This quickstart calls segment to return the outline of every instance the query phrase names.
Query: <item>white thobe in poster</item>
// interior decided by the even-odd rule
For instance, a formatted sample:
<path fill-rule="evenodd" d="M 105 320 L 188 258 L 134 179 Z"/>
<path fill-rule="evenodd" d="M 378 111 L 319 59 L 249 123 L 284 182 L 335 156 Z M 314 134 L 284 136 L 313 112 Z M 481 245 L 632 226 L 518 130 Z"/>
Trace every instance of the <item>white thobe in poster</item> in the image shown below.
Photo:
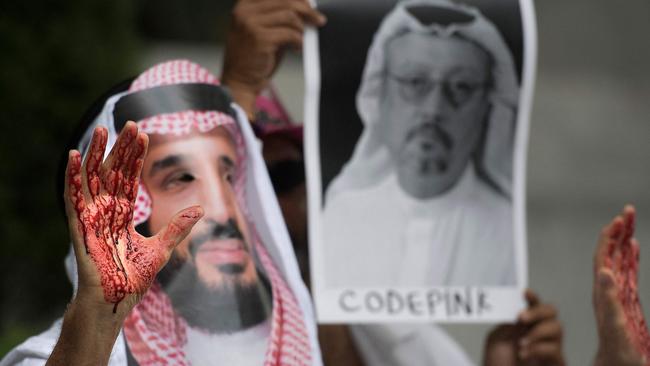
<path fill-rule="evenodd" d="M 349 326 L 361 356 L 368 366 L 474 366 L 473 362 L 460 346 L 441 328 L 434 324 L 357 324 Z"/>
<path fill-rule="evenodd" d="M 407 195 L 399 186 L 395 172 L 375 186 L 361 190 L 341 192 L 333 201 L 326 203 L 323 225 L 326 283 L 327 287 L 448 286 L 480 285 L 485 286 L 515 285 L 514 239 L 512 209 L 510 201 L 494 190 L 478 177 L 472 165 L 468 165 L 461 178 L 451 189 L 440 196 L 420 201 Z"/>

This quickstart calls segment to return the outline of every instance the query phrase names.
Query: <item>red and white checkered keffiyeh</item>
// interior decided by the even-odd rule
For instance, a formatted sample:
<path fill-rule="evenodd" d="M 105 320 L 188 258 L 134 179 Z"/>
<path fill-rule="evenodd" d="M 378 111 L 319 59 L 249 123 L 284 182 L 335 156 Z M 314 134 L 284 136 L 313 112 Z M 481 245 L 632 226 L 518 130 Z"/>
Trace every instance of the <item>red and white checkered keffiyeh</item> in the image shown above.
<path fill-rule="evenodd" d="M 253 245 L 268 276 L 272 287 L 273 303 L 270 337 L 264 363 L 265 366 L 278 365 L 310 365 L 312 360 L 309 336 L 302 311 L 294 294 L 271 257 L 257 234 L 245 201 L 246 173 L 236 176 L 235 187 L 237 199 L 251 225 Z M 141 366 L 158 365 L 189 365 L 183 350 L 186 340 L 186 329 L 187 325 L 183 319 L 175 313 L 170 300 L 158 284 L 154 283 L 142 300 L 133 310 L 124 323 L 124 333 L 133 356 Z M 229 115 L 215 111 L 185 111 L 158 115 L 136 122 L 141 131 L 150 134 L 169 134 L 182 135 L 194 130 L 205 132 L 219 126 L 226 128 L 231 134 L 235 142 L 240 163 L 240 172 L 245 172 L 246 156 L 246 146 L 236 121 Z M 186 60 L 176 60 L 156 65 L 144 72 L 132 84 L 129 93 L 164 85 L 187 83 L 203 83 L 219 85 L 217 78 L 199 65 Z M 147 220 L 151 213 L 151 199 L 141 184 L 134 210 L 134 221 L 136 225 Z"/>

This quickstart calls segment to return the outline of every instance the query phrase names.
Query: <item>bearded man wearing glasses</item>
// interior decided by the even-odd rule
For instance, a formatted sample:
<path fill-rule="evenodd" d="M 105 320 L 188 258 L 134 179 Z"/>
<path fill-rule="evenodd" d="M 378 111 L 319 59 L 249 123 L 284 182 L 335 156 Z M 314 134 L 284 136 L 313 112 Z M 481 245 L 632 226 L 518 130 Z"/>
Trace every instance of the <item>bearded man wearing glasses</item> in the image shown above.
<path fill-rule="evenodd" d="M 519 91 L 512 55 L 496 27 L 476 9 L 458 4 L 413 1 L 398 4 L 382 21 L 369 50 L 356 102 L 364 128 L 353 155 L 326 191 L 323 228 L 326 277 L 326 286 L 511 286 L 516 284 L 515 255 L 511 196 L 514 135 Z"/>

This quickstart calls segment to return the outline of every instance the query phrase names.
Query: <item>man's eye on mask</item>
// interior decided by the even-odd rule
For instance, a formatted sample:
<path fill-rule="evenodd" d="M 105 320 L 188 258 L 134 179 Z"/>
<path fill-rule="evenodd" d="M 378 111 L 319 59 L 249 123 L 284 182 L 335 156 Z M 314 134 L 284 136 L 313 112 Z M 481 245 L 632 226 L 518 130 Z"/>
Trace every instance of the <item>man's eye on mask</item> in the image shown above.
<path fill-rule="evenodd" d="M 182 186 L 195 180 L 195 178 L 192 174 L 188 173 L 178 173 L 170 176 L 164 180 L 162 185 L 163 189 L 168 190 L 178 188 Z"/>

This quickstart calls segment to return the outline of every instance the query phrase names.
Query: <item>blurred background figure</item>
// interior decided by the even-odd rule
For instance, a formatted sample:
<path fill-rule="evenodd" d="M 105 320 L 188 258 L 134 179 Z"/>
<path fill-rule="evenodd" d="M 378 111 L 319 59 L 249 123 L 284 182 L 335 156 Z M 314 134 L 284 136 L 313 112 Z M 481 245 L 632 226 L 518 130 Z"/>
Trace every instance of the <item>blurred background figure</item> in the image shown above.
<path fill-rule="evenodd" d="M 68 235 L 56 202 L 56 168 L 66 140 L 86 106 L 110 85 L 158 61 L 181 57 L 198 61 L 219 76 L 223 58 L 222 51 L 234 1 L 195 0 L 183 2 L 169 0 L 115 1 L 107 4 L 75 0 L 62 3 L 12 1 L 0 5 L 0 112 L 4 133 L 0 134 L 0 237 L 2 241 L 0 260 L 0 356 L 30 335 L 44 330 L 62 312 L 71 295 L 62 261 L 68 249 Z M 565 347 L 568 364 L 583 365 L 592 363 L 598 342 L 591 304 L 592 262 L 585 252 L 590 252 L 595 232 L 623 202 L 636 201 L 640 223 L 636 234 L 643 246 L 650 237 L 650 226 L 643 212 L 650 212 L 650 172 L 647 168 L 650 104 L 646 103 L 650 90 L 650 46 L 648 42 L 650 3 L 644 0 L 632 0 L 620 3 L 579 0 L 568 2 L 536 2 L 539 45 L 537 86 L 532 115 L 528 169 L 528 210 L 530 283 L 546 300 L 557 305 L 565 328 Z M 300 53 L 288 51 L 275 72 L 273 82 L 294 121 L 301 121 L 304 90 Z M 444 325 L 476 362 L 482 358 L 484 337 L 492 325 Z M 640 266 L 640 288 L 647 287 L 650 266 Z M 650 301 L 650 290 L 639 294 L 647 312 Z M 41 156 L 53 156 L 44 162 Z"/>
<path fill-rule="evenodd" d="M 645 366 L 650 358 L 650 336 L 644 314 L 639 303 L 639 292 L 647 292 L 645 288 L 638 288 L 638 278 L 640 246 L 634 234 L 636 217 L 636 212 L 633 206 L 627 205 L 620 214 L 615 217 L 602 229 L 594 255 L 593 305 L 598 332 L 598 347 L 593 366 L 617 365 L 624 366 Z"/>
<path fill-rule="evenodd" d="M 303 127 L 292 120 L 279 98 L 275 89 L 271 87 L 265 90 L 256 100 L 255 107 L 256 111 L 254 129 L 262 144 L 262 153 L 285 220 L 288 228 L 300 268 L 302 277 L 309 287 L 309 268 L 307 218 L 307 203 L 303 146 Z"/>

